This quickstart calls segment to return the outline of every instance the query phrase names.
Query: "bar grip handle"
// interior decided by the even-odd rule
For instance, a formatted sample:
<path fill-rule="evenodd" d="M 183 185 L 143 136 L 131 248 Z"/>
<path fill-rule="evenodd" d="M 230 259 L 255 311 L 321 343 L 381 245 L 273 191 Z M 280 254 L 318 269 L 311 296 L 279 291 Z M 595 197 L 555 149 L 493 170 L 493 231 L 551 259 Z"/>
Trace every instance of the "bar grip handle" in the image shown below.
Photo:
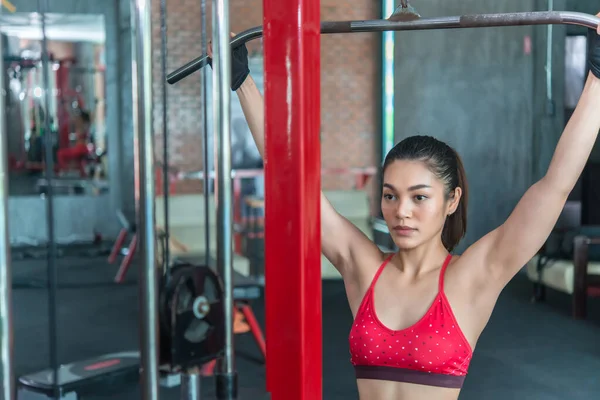
<path fill-rule="evenodd" d="M 208 54 L 204 54 L 189 62 L 167 75 L 167 82 L 170 84 L 174 84 L 178 82 L 207 65 L 208 61 Z M 263 32 L 262 26 L 258 26 L 242 32 L 232 38 L 231 43 L 232 48 L 236 48 L 247 42 L 262 36 Z"/>
<path fill-rule="evenodd" d="M 548 12 L 523 12 L 496 14 L 464 15 L 460 17 L 460 26 L 469 28 L 484 27 L 519 26 L 526 25 L 537 25 L 560 24 L 564 23 L 563 13 L 556 11 L 550 11 Z"/>
<path fill-rule="evenodd" d="M 208 54 L 203 54 L 167 75 L 167 82 L 170 84 L 174 84 L 178 82 L 206 66 L 208 62 Z M 238 47 L 247 42 L 263 36 L 263 29 L 261 25 L 242 32 L 235 36 L 231 41 L 231 45 L 233 49 Z M 321 23 L 321 33 L 325 34 L 332 33 L 348 33 L 352 32 L 351 21 L 328 21 Z"/>

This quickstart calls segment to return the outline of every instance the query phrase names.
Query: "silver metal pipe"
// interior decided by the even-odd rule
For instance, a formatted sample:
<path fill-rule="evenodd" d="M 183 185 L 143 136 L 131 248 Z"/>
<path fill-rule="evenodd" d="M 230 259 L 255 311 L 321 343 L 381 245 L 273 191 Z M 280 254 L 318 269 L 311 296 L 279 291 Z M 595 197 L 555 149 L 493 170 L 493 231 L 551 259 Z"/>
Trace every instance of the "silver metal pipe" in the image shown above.
<path fill-rule="evenodd" d="M 546 91 L 548 104 L 549 108 L 553 105 L 553 93 L 552 86 L 553 68 L 552 64 L 553 60 L 553 51 L 552 47 L 553 41 L 553 25 L 549 24 L 547 27 L 547 38 L 546 45 L 547 43 L 546 64 L 545 68 L 546 72 Z M 548 0 L 548 11 L 552 11 L 554 7 L 553 0 Z"/>
<path fill-rule="evenodd" d="M 201 377 L 200 373 L 189 373 L 185 374 L 182 374 L 181 392 L 181 396 L 182 400 L 200 400 L 202 396 L 201 391 Z"/>
<path fill-rule="evenodd" d="M 135 34 L 132 41 L 133 63 L 132 77 L 134 121 L 134 135 L 137 145 L 134 162 L 137 172 L 136 181 L 138 228 L 141 262 L 139 283 L 140 299 L 141 392 L 143 400 L 158 400 L 159 388 L 159 373 L 158 300 L 155 243 L 155 223 L 154 196 L 155 192 L 153 135 L 152 130 L 152 55 L 151 0 L 131 0 L 132 23 Z"/>
<path fill-rule="evenodd" d="M 220 373 L 226 377 L 235 376 L 234 353 L 233 316 L 233 276 L 232 253 L 232 190 L 231 167 L 230 109 L 231 91 L 231 54 L 229 20 L 229 0 L 215 0 L 213 4 L 213 41 L 214 45 L 213 74 L 214 124 L 214 138 L 218 137 L 217 188 L 218 193 L 217 208 L 217 265 L 224 284 L 225 340 L 224 356 L 220 364 Z"/>
<path fill-rule="evenodd" d="M 166 279 L 167 283 L 170 279 L 170 248 L 169 244 L 170 232 L 169 203 L 170 195 L 169 191 L 170 185 L 169 162 L 169 145 L 168 124 L 167 101 L 166 68 L 166 62 L 168 54 L 167 47 L 167 11 L 166 0 L 160 0 L 160 14 L 161 36 L 161 63 L 162 113 L 163 155 L 163 173 L 164 223 L 164 228 L 166 245 L 164 247 L 164 264 Z"/>
<path fill-rule="evenodd" d="M 205 264 L 207 267 L 210 263 L 210 236 L 211 232 L 210 225 L 210 204 L 209 199 L 210 183 L 209 146 L 208 123 L 208 71 L 204 70 L 202 74 L 202 101 L 203 111 L 202 115 L 203 119 L 203 173 L 209 177 L 203 181 L 205 232 Z M 201 17 L 202 53 L 207 54 L 207 29 L 206 6 L 206 0 L 201 0 Z"/>
<path fill-rule="evenodd" d="M 51 94 L 50 81 L 50 63 L 46 33 L 46 13 L 49 9 L 48 0 L 38 0 L 38 8 L 41 12 L 42 50 L 41 55 L 44 95 L 44 119 L 43 123 L 45 134 L 45 173 L 48 184 L 46 190 L 46 216 L 48 237 L 47 270 L 48 288 L 49 340 L 50 366 L 52 370 L 53 395 L 56 400 L 60 398 L 60 388 L 58 381 L 59 362 L 58 357 L 58 345 L 57 286 L 58 276 L 56 259 L 57 255 L 57 245 L 55 239 L 54 224 L 54 138 L 51 132 L 50 115 Z"/>
<path fill-rule="evenodd" d="M 0 94 L 0 400 L 15 400 L 14 372 L 12 298 L 12 283 L 10 247 L 10 242 L 8 226 L 8 200 L 9 196 L 8 187 L 7 133 L 7 123 L 5 109 L 5 96 Z M 5 78 L 6 73 L 0 73 L 0 87 L 2 91 L 7 90 Z M 4 61 L 0 59 L 1 71 L 5 71 Z M 0 55 L 5 53 L 0 39 Z"/>
<path fill-rule="evenodd" d="M 321 33 L 325 34 L 394 31 L 421 30 L 477 28 L 508 26 L 557 24 L 577 25 L 595 29 L 600 22 L 600 18 L 588 14 L 575 12 L 554 11 L 550 12 L 536 12 L 489 14 L 482 14 L 428 18 L 423 18 L 418 20 L 401 22 L 397 21 L 378 20 L 344 21 L 325 21 L 321 23 Z M 208 56 L 202 55 L 184 65 L 171 73 L 167 77 L 167 82 L 173 85 L 206 65 Z M 262 37 L 263 32 L 262 27 L 258 26 L 242 32 L 231 40 L 231 45 L 235 47 L 254 39 Z"/>
<path fill-rule="evenodd" d="M 516 13 L 482 14 L 429 18 L 405 22 L 381 21 L 354 21 L 350 23 L 350 32 L 375 32 L 389 30 L 401 31 L 410 30 L 455 29 L 512 26 L 558 24 L 568 24 L 586 26 L 592 28 L 597 28 L 600 18 L 588 14 L 573 12 L 552 11 L 554 12 L 530 12 Z M 332 31 L 326 33 L 337 33 Z"/>

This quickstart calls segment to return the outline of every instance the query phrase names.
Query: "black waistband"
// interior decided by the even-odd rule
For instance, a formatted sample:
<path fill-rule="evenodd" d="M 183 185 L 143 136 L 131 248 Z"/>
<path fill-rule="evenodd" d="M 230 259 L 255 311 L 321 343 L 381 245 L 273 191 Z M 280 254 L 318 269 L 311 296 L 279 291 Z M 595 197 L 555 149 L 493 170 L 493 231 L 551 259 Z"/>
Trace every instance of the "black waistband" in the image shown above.
<path fill-rule="evenodd" d="M 354 366 L 357 379 L 367 379 L 382 380 L 400 382 L 419 384 L 423 385 L 450 388 L 462 388 L 466 376 L 460 376 L 432 373 L 414 370 L 381 366 L 359 366 Z"/>

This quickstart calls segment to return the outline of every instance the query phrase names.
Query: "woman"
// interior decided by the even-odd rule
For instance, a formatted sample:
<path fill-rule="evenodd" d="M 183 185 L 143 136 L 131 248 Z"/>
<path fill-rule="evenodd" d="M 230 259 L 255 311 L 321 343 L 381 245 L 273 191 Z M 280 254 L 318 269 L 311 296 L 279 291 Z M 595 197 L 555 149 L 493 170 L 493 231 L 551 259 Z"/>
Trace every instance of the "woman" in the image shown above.
<path fill-rule="evenodd" d="M 336 212 L 325 197 L 321 194 L 322 251 L 342 275 L 354 321 L 349 337 L 351 360 L 355 368 L 360 398 L 364 400 L 402 399 L 445 400 L 457 399 L 479 337 L 487 323 L 500 293 L 506 285 L 542 245 L 552 230 L 567 199 L 586 163 L 600 129 L 600 30 L 590 32 L 589 58 L 591 70 L 577 108 L 558 144 L 546 175 L 527 191 L 505 223 L 479 240 L 459 256 L 450 254 L 466 230 L 467 184 L 461 160 L 453 149 L 434 138 L 419 136 L 407 138 L 396 145 L 386 157 L 383 170 L 382 213 L 392 237 L 399 250 L 396 254 L 385 254 L 358 229 Z M 262 96 L 248 73 L 247 50 L 243 46 L 232 53 L 232 90 L 236 91 L 259 151 L 264 157 L 264 106 Z"/>

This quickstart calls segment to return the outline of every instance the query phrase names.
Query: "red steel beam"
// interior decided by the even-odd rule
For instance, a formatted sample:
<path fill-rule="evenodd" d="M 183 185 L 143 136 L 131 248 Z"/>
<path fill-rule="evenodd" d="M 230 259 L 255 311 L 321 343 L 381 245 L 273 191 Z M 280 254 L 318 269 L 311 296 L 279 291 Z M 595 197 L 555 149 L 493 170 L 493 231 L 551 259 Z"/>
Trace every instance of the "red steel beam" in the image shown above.
<path fill-rule="evenodd" d="M 320 244 L 320 54 L 320 0 L 263 0 L 264 30 L 265 118 L 265 208 L 265 245 L 267 366 L 267 389 L 272 395 L 272 400 L 322 400 L 322 310 Z"/>

